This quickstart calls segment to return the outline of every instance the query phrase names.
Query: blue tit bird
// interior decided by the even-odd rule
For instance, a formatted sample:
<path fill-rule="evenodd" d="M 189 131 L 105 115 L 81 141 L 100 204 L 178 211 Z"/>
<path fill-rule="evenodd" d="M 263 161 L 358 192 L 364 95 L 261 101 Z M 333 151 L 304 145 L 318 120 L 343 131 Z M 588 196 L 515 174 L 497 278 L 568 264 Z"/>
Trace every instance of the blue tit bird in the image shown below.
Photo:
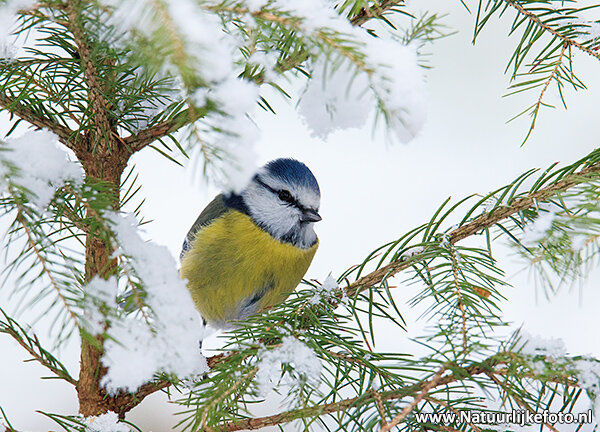
<path fill-rule="evenodd" d="M 238 194 L 231 192 L 218 195 L 201 213 L 187 234 L 181 253 L 181 277 L 187 279 L 187 285 L 197 309 L 207 323 L 216 328 L 228 328 L 234 320 L 242 320 L 253 314 L 284 301 L 287 295 L 295 289 L 308 269 L 318 247 L 318 239 L 312 225 L 319 221 L 320 191 L 317 181 L 307 166 L 295 159 L 277 159 L 268 163 L 257 172 L 247 186 Z"/>

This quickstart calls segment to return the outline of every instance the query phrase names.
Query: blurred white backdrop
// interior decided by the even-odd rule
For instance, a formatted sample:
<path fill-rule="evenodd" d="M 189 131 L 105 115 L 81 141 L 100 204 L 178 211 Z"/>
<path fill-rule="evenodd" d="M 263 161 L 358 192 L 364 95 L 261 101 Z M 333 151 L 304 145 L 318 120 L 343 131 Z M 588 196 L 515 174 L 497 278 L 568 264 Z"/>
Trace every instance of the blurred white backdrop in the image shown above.
<path fill-rule="evenodd" d="M 472 193 L 485 193 L 508 182 L 529 168 L 546 166 L 553 162 L 570 163 L 597 147 L 600 134 L 597 103 L 600 99 L 599 65 L 581 55 L 577 57 L 576 67 L 589 89 L 580 93 L 566 92 L 569 109 L 543 110 L 533 135 L 524 147 L 520 146 L 528 125 L 527 119 L 506 125 L 506 121 L 536 99 L 535 93 L 503 98 L 508 82 L 503 72 L 515 41 L 506 37 L 509 19 L 491 22 L 474 47 L 471 43 L 473 20 L 458 0 L 423 0 L 419 4 L 422 9 L 447 13 L 444 23 L 459 33 L 430 45 L 428 62 L 434 68 L 427 72 L 428 120 L 423 132 L 407 145 L 387 145 L 381 133 L 373 134 L 371 128 L 336 132 L 325 141 L 312 138 L 293 108 L 281 100 L 273 100 L 278 116 L 260 113 L 255 120 L 263 135 L 257 150 L 260 164 L 281 156 L 298 158 L 309 166 L 319 181 L 322 192 L 322 221 L 316 226 L 321 246 L 306 277 L 323 280 L 330 272 L 335 276 L 353 264 L 361 262 L 371 250 L 429 219 L 434 210 L 449 196 L 458 199 Z M 585 283 L 570 289 L 566 287 L 549 299 L 535 286 L 521 263 L 506 250 L 498 248 L 497 253 L 513 287 L 506 290 L 505 317 L 516 328 L 522 325 L 532 334 L 563 339 L 570 353 L 600 355 L 600 314 L 596 313 L 600 300 L 597 272 Z M 185 233 L 200 211 L 218 191 L 197 180 L 192 168 L 180 168 L 148 148 L 134 158 L 146 200 L 142 213 L 153 221 L 145 226 L 148 238 L 167 246 L 177 256 Z M 77 411 L 76 394 L 70 386 L 57 381 L 40 381 L 46 370 L 33 363 L 24 363 L 25 353 L 7 335 L 0 338 L 0 403 L 17 429 L 25 431 L 59 430 L 58 426 L 34 411 L 70 414 Z M 162 395 L 156 393 L 132 412 L 129 418 L 146 431 L 168 431 L 177 421 L 171 414 L 177 407 L 167 406 Z M 394 328 L 377 342 L 377 349 L 415 351 L 408 338 L 416 335 L 423 324 L 417 320 L 419 312 L 405 307 L 403 312 L 408 325 L 406 335 Z M 78 366 L 78 347 L 74 344 L 61 352 L 60 357 L 74 371 Z M 404 286 L 398 282 L 397 299 L 410 299 L 416 292 L 414 287 Z M 0 291 L 0 302 L 11 310 L 11 301 Z"/>

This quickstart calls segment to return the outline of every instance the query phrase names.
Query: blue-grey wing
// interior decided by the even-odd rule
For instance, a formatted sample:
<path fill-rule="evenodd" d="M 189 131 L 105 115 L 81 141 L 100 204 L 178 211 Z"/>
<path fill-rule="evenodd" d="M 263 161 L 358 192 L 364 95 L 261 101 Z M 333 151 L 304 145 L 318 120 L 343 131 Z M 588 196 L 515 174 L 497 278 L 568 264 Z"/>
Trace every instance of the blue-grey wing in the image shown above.
<path fill-rule="evenodd" d="M 188 232 L 184 241 L 180 255 L 180 261 L 191 247 L 193 241 L 200 230 L 225 213 L 228 209 L 225 204 L 223 195 L 221 193 L 212 200 L 200 214 Z"/>

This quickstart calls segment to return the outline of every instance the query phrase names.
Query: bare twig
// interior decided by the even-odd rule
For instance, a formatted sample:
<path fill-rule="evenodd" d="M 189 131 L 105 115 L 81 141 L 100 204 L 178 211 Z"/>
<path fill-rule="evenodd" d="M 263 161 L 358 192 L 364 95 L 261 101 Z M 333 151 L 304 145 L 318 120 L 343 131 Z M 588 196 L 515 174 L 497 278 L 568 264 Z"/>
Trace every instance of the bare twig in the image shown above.
<path fill-rule="evenodd" d="M 124 138 L 124 144 L 130 148 L 131 152 L 137 152 L 153 142 L 175 132 L 183 127 L 192 123 L 200 118 L 193 116 L 189 110 L 185 110 L 172 119 L 161 122 L 138 132 L 138 133 Z"/>
<path fill-rule="evenodd" d="M 388 423 L 386 418 L 386 414 L 382 399 L 380 393 L 375 390 L 372 390 L 372 391 L 374 395 L 378 411 L 380 415 L 381 419 L 381 428 L 386 427 Z"/>

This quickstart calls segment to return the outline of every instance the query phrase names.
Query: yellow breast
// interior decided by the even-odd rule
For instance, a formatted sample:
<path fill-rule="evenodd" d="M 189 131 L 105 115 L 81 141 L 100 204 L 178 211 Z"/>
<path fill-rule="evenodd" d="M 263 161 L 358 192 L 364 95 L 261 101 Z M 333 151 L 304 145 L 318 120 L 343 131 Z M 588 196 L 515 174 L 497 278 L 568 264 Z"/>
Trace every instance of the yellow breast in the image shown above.
<path fill-rule="evenodd" d="M 255 225 L 248 216 L 232 209 L 199 231 L 189 250 L 182 259 L 181 276 L 188 280 L 188 287 L 197 308 L 206 321 L 216 323 L 243 318 L 244 313 L 241 309 L 255 294 L 259 294 L 255 309 L 260 310 L 283 301 L 287 295 L 294 290 L 306 272 L 315 254 L 318 243 L 307 249 L 302 249 L 275 239 L 269 234 Z"/>

